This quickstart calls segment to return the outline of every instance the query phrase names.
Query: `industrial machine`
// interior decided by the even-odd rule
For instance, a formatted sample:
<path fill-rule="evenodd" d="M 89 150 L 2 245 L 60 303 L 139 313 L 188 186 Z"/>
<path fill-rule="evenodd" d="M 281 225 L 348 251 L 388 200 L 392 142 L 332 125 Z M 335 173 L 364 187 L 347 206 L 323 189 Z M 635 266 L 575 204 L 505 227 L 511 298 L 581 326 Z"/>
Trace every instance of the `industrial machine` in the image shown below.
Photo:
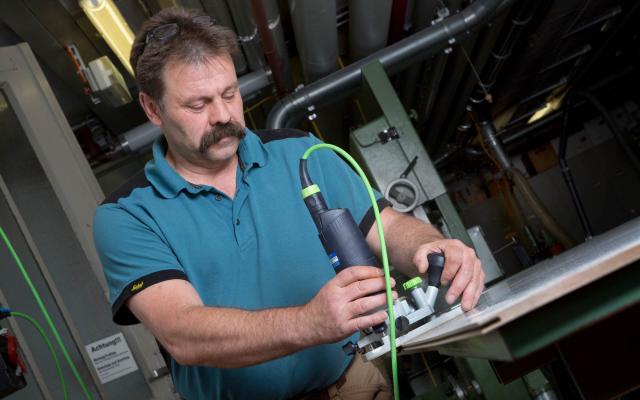
<path fill-rule="evenodd" d="M 437 290 L 431 286 L 424 292 L 423 285 L 408 280 L 403 286 L 405 297 L 397 301 L 394 309 L 399 332 L 396 343 L 401 356 L 436 350 L 440 354 L 456 357 L 456 373 L 445 369 L 442 376 L 449 376 L 448 389 L 458 387 L 456 398 L 555 398 L 552 386 L 541 370 L 550 360 L 531 362 L 554 343 L 559 343 L 589 324 L 595 324 L 617 310 L 625 310 L 640 300 L 640 290 L 626 281 L 637 281 L 637 268 L 629 267 L 640 258 L 640 220 L 636 219 L 513 276 L 505 276 L 486 244 L 480 227 L 465 228 L 445 189 L 428 155 L 420 143 L 409 117 L 394 91 L 381 65 L 375 62 L 362 68 L 363 86 L 382 112 L 382 116 L 353 131 L 351 135 L 351 151 L 367 172 L 374 186 L 386 195 L 396 210 L 410 213 L 439 227 L 445 235 L 459 239 L 475 248 L 487 274 L 485 281 L 487 287 L 475 309 L 465 314 L 458 305 L 450 306 L 434 294 Z M 352 351 L 359 351 L 366 360 L 373 360 L 389 353 L 388 339 L 383 331 L 368 330 Z M 497 367 L 497 363 L 504 363 L 517 370 L 521 364 L 527 364 L 527 368 L 507 379 L 504 374 L 508 367 Z M 599 306 L 580 306 L 580 299 L 598 297 Z M 623 293 L 618 296 L 610 296 L 611 285 L 620 287 Z M 434 385 L 427 384 L 424 393 L 437 391 Z M 634 385 L 628 380 L 620 379 L 618 385 Z M 567 315 L 567 307 L 573 307 L 573 314 Z M 577 366 L 567 365 L 573 374 Z M 555 321 L 551 324 L 542 322 L 548 319 Z"/>

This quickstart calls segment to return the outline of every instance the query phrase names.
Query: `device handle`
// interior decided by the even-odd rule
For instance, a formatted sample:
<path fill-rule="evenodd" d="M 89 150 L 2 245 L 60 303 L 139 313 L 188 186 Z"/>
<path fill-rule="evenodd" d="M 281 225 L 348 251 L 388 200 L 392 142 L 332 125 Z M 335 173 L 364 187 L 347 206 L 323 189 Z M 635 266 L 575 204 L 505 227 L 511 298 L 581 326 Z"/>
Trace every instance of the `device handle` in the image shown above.
<path fill-rule="evenodd" d="M 440 252 L 432 253 L 427 255 L 428 267 L 427 271 L 428 275 L 428 285 L 438 288 L 440 287 L 441 277 L 444 267 L 445 262 L 445 258 L 444 254 Z"/>

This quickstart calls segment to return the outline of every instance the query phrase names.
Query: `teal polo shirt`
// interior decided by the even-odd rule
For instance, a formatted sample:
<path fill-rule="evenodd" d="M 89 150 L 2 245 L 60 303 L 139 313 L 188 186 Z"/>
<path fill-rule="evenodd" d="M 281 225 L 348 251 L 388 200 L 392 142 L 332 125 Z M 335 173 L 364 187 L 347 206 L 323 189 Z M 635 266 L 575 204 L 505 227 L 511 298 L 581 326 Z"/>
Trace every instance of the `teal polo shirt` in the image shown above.
<path fill-rule="evenodd" d="M 266 131 L 256 134 L 247 129 L 245 138 L 240 142 L 235 197 L 230 198 L 212 186 L 189 184 L 165 161 L 166 141 L 162 137 L 153 144 L 153 158 L 141 173 L 112 195 L 96 210 L 94 221 L 94 239 L 109 287 L 114 321 L 120 324 L 133 324 L 139 322 L 126 306 L 127 299 L 156 283 L 171 279 L 188 279 L 207 306 L 236 308 L 250 310 L 301 305 L 311 300 L 323 285 L 336 275 L 318 238 L 316 228 L 300 194 L 299 161 L 304 152 L 319 141 L 308 133 L 290 129 Z M 177 391 L 186 399 L 285 399 L 329 385 L 338 379 L 351 360 L 340 348 L 349 340 L 357 341 L 358 333 L 341 342 L 311 347 L 285 357 L 249 367 L 235 369 L 183 366 L 170 359 L 170 368 Z M 368 232 L 374 221 L 370 202 L 360 178 L 333 152 L 324 149 L 313 152 L 308 163 L 309 175 L 321 189 L 329 207 L 348 208 L 364 233 Z M 388 205 L 377 192 L 380 207 Z"/>

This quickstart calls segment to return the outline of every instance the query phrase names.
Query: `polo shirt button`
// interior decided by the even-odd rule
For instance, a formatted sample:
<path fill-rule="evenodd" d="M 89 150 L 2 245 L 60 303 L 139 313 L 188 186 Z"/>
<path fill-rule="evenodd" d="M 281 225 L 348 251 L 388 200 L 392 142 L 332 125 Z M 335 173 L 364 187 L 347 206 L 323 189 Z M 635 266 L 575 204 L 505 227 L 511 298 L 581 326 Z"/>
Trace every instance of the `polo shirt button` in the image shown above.
<path fill-rule="evenodd" d="M 222 199 L 222 195 L 218 193 L 219 194 L 215 194 L 215 197 L 216 201 L 221 201 Z"/>
<path fill-rule="evenodd" d="M 236 225 L 239 225 L 240 224 L 240 220 L 238 219 L 236 219 Z"/>

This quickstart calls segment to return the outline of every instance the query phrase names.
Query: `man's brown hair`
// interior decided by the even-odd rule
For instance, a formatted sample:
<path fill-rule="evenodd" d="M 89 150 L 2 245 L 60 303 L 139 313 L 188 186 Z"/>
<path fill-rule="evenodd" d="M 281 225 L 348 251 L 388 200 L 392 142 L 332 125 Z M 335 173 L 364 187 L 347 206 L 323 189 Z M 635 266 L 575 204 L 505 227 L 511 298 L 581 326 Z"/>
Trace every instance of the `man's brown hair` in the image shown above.
<path fill-rule="evenodd" d="M 202 23 L 204 14 L 200 11 L 180 8 L 168 8 L 162 10 L 144 22 L 133 43 L 130 57 L 130 61 L 140 91 L 146 93 L 161 106 L 164 87 L 162 76 L 164 68 L 169 62 L 178 61 L 189 64 L 194 64 L 205 62 L 208 58 L 213 56 L 232 55 L 238 52 L 238 44 L 236 34 L 226 27 L 212 23 Z M 169 28 L 176 28 L 174 34 L 167 37 L 157 37 L 153 34 L 160 27 L 166 27 L 175 24 Z"/>

